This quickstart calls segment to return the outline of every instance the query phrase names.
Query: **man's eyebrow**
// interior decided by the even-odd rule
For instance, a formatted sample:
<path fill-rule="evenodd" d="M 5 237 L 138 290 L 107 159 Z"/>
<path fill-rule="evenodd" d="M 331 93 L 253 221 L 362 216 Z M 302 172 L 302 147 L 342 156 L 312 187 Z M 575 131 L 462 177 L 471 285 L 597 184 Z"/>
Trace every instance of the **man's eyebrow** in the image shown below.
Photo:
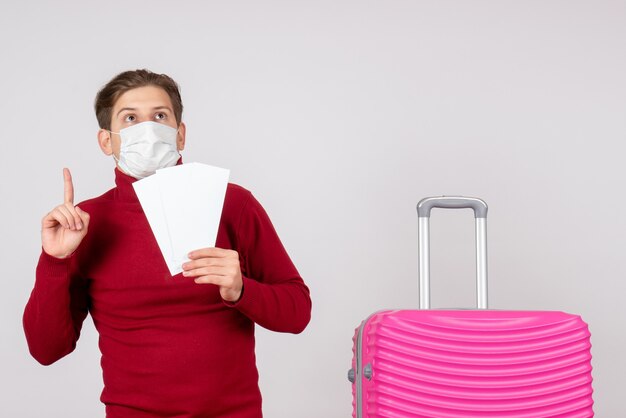
<path fill-rule="evenodd" d="M 130 110 L 131 111 L 135 111 L 136 109 L 137 108 L 123 107 L 125 108 L 121 108 L 117 113 L 116 116 L 120 116 L 118 115 L 124 111 Z"/>
<path fill-rule="evenodd" d="M 117 116 L 124 111 L 134 111 L 138 110 L 136 108 L 128 107 L 124 107 L 119 110 L 116 115 Z M 164 109 L 169 111 L 173 113 L 173 110 L 168 106 L 155 106 L 157 107 L 153 107 L 152 110 L 162 110 Z"/>
<path fill-rule="evenodd" d="M 174 111 L 169 107 L 167 106 L 156 106 L 158 107 L 154 107 L 153 110 L 161 110 L 163 109 L 168 110 L 172 112 Z"/>

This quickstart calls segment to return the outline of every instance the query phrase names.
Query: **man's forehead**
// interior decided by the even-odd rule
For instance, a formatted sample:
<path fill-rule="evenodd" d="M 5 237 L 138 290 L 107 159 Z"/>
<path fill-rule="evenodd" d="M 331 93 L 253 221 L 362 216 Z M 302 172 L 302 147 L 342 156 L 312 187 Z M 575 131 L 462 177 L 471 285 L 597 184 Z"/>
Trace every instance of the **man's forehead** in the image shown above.
<path fill-rule="evenodd" d="M 129 90 L 122 94 L 116 101 L 114 105 L 114 109 L 126 108 L 137 109 L 148 109 L 165 108 L 172 109 L 172 105 L 171 100 L 166 91 L 159 87 L 151 86 L 146 86 Z"/>

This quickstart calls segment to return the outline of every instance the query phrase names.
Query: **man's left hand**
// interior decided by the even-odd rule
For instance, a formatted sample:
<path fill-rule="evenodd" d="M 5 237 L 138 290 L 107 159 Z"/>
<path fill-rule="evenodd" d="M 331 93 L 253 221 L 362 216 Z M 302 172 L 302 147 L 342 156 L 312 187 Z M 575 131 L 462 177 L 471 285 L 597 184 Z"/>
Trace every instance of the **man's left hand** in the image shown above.
<path fill-rule="evenodd" d="M 200 284 L 213 284 L 219 287 L 220 295 L 225 301 L 232 302 L 237 302 L 241 296 L 243 284 L 239 258 L 237 251 L 212 247 L 192 251 L 189 255 L 190 260 L 182 265 L 183 271 L 183 275 L 187 277 L 195 277 L 194 282 Z"/>

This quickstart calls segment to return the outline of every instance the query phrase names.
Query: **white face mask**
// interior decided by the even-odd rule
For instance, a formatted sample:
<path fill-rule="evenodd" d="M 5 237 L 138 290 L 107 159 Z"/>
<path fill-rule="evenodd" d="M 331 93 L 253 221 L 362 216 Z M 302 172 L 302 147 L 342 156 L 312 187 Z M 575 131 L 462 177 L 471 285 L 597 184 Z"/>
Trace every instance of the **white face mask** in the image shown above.
<path fill-rule="evenodd" d="M 122 171 L 138 179 L 142 179 L 155 173 L 157 169 L 174 166 L 180 157 L 176 143 L 177 134 L 178 130 L 167 125 L 151 121 L 147 121 L 122 129 L 119 133 L 108 131 L 120 135 L 121 143 L 119 159 L 113 156 Z"/>

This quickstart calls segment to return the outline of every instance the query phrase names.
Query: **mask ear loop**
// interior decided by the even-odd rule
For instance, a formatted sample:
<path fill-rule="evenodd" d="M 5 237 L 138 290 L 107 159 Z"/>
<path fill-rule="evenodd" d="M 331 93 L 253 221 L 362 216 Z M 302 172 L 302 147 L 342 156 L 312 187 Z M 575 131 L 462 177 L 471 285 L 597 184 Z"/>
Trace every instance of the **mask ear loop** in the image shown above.
<path fill-rule="evenodd" d="M 112 154 L 111 154 L 113 158 L 116 162 L 119 167 L 119 159 L 115 157 L 115 156 L 112 150 Z M 117 134 L 119 137 L 120 133 L 118 132 L 114 132 L 110 130 L 106 129 L 104 130 L 108 132 L 111 134 Z"/>

